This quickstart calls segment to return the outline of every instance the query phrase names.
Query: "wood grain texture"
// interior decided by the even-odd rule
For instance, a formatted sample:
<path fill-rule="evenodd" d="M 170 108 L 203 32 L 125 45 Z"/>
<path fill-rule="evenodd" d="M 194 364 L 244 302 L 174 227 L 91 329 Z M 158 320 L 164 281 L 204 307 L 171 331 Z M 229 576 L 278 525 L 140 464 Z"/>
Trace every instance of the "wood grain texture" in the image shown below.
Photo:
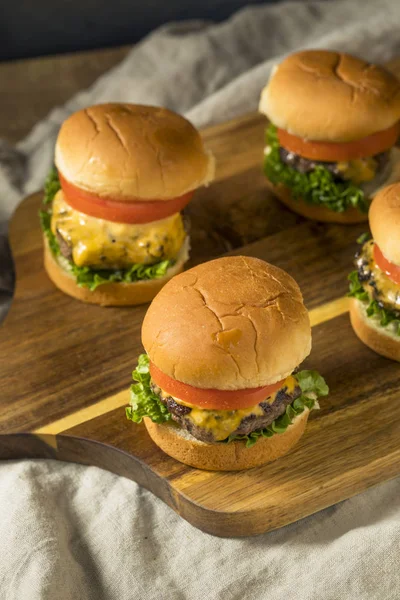
<path fill-rule="evenodd" d="M 0 419 L 0 432 L 30 431 L 119 392 L 129 386 L 132 367 L 141 348 L 140 329 L 146 307 L 114 308 L 105 309 L 78 303 L 60 292 L 52 285 L 43 269 L 42 237 L 37 216 L 41 200 L 40 193 L 25 200 L 18 208 L 10 225 L 10 238 L 16 269 L 17 282 L 12 307 L 0 329 L 0 356 L 7 356 L 7 360 L 0 360 L 0 392 L 2 400 Z M 274 232 L 282 236 L 285 229 L 292 228 L 299 220 L 267 192 L 260 163 L 262 157 L 264 122 L 257 114 L 205 131 L 206 144 L 215 152 L 218 164 L 217 180 L 214 185 L 198 191 L 189 211 L 192 223 L 192 264 L 221 254 L 254 239 L 263 238 Z M 284 238 L 277 242 L 270 237 L 272 249 L 286 243 Z M 232 165 L 246 164 L 241 172 L 232 172 Z M 347 242 L 352 245 L 354 241 L 349 235 Z M 250 225 L 257 224 L 253 231 Z M 232 163 L 225 158 L 231 156 Z"/>
<path fill-rule="evenodd" d="M 127 308 L 105 308 L 78 303 L 54 288 L 43 270 L 42 259 L 41 236 L 36 220 L 38 198 L 31 198 L 18 209 L 10 231 L 17 276 L 17 285 L 12 307 L 0 331 L 0 355 L 8 358 L 0 362 L 0 392 L 2 400 L 0 419 L 0 432 L 30 431 L 119 392 L 129 386 L 131 370 L 141 349 L 140 330 L 146 306 Z M 339 226 L 318 225 L 307 222 L 278 233 L 235 251 L 262 258 L 285 269 L 296 278 L 303 292 L 307 307 L 311 309 L 344 295 L 347 288 L 346 275 L 351 267 L 351 260 L 356 248 L 355 239 L 364 228 L 359 227 L 343 229 Z M 32 229 L 36 230 L 36 240 L 32 234 Z M 26 222 L 32 224 L 29 231 Z M 26 243 L 27 249 L 20 248 Z"/>
<path fill-rule="evenodd" d="M 291 453 L 272 464 L 240 473 L 210 473 L 186 467 L 165 455 L 152 443 L 144 427 L 126 421 L 122 407 L 127 401 L 131 372 L 141 348 L 140 327 L 146 307 L 117 309 L 83 305 L 55 290 L 43 271 L 41 235 L 37 218 L 40 195 L 31 196 L 20 205 L 11 224 L 10 235 L 18 283 L 11 311 L 0 329 L 0 458 L 45 457 L 99 466 L 132 479 L 151 490 L 187 520 L 204 531 L 223 536 L 251 535 L 282 526 L 400 474 L 400 404 L 397 399 L 400 376 L 397 364 L 376 355 L 360 343 L 351 330 L 344 298 L 357 237 L 366 227 L 362 225 L 345 227 L 307 222 L 285 209 L 268 193 L 261 169 L 264 122 L 258 115 L 250 115 L 205 131 L 203 136 L 216 155 L 219 164 L 216 184 L 198 192 L 191 208 L 193 248 L 192 264 L 228 251 L 262 258 L 287 270 L 300 283 L 313 325 L 313 352 L 303 367 L 317 368 L 327 379 L 332 392 L 323 401 L 321 411 L 312 413 L 305 436 Z"/>
<path fill-rule="evenodd" d="M 318 369 L 326 375 L 331 388 L 331 394 L 324 399 L 320 411 L 313 412 L 305 435 L 292 452 L 274 463 L 240 473 L 218 473 L 201 471 L 187 467 L 168 457 L 152 443 L 144 427 L 126 421 L 121 409 L 114 410 L 69 429 L 56 436 L 20 434 L 0 436 L 0 454 L 1 458 L 32 457 L 46 457 L 98 466 L 130 478 L 152 491 L 196 527 L 213 534 L 226 537 L 257 534 L 289 523 L 364 490 L 372 485 L 396 476 L 400 470 L 400 405 L 398 401 L 399 372 L 398 365 L 375 354 L 358 342 L 351 329 L 347 314 L 318 325 L 313 331 L 313 352 L 303 366 Z"/>

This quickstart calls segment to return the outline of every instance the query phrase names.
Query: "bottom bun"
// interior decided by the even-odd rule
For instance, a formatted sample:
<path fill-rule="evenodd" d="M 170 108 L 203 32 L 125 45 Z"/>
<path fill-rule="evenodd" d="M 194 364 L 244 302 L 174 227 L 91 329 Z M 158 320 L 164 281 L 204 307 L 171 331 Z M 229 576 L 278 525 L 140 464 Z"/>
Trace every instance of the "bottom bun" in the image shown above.
<path fill-rule="evenodd" d="M 143 421 L 151 438 L 166 454 L 183 463 L 199 469 L 218 471 L 237 471 L 252 468 L 276 460 L 288 452 L 298 441 L 304 432 L 310 412 L 306 407 L 303 412 L 295 418 L 293 422 L 283 434 L 276 434 L 269 438 L 260 438 L 251 448 L 246 448 L 244 441 L 235 441 L 228 443 L 207 443 L 198 440 L 174 422 L 168 422 L 160 425 L 152 422 L 147 416 Z"/>
<path fill-rule="evenodd" d="M 81 287 L 77 284 L 73 275 L 66 271 L 53 255 L 45 238 L 44 243 L 44 263 L 47 274 L 53 283 L 63 292 L 81 301 L 102 306 L 130 306 L 150 302 L 166 283 L 174 276 L 183 271 L 184 265 L 188 258 L 188 251 L 189 243 L 186 241 L 178 259 L 174 266 L 169 269 L 164 277 L 156 279 L 138 281 L 133 283 L 119 283 L 115 282 L 105 283 L 101 285 L 92 291 L 85 287 Z"/>
<path fill-rule="evenodd" d="M 353 329 L 356 334 L 361 341 L 375 352 L 383 356 L 400 362 L 400 339 L 397 333 L 390 330 L 390 325 L 385 328 L 379 325 L 379 321 L 376 318 L 367 316 L 364 304 L 360 301 L 353 298 L 350 305 L 350 318 Z"/>
<path fill-rule="evenodd" d="M 290 190 L 281 184 L 274 185 L 267 179 L 268 186 L 279 199 L 289 208 L 293 211 L 307 218 L 312 220 L 331 223 L 350 224 L 365 222 L 369 219 L 367 213 L 363 213 L 357 209 L 352 207 L 343 212 L 336 212 L 320 205 L 316 205 L 308 203 L 300 199 L 293 199 L 291 195 Z"/>

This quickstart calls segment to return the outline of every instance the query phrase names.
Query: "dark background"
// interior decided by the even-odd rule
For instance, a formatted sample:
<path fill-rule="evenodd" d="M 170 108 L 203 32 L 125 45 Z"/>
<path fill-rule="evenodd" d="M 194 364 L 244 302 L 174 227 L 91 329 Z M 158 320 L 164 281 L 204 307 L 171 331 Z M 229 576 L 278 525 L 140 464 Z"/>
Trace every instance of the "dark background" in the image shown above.
<path fill-rule="evenodd" d="M 216 21 L 221 21 L 240 8 L 252 4 L 261 4 L 264 0 L 254 0 L 250 3 L 239 0 L 48 0 L 0 0 L 0 60 L 4 60 L 37 56 L 127 44 L 136 42 L 153 29 L 168 21 L 188 19 L 210 19 Z"/>

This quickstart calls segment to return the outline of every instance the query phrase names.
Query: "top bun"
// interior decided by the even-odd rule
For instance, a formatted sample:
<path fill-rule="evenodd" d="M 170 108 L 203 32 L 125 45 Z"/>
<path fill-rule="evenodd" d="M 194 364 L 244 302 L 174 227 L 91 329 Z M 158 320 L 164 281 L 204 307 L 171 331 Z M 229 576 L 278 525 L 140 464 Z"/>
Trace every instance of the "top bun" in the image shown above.
<path fill-rule="evenodd" d="M 298 285 L 286 272 L 259 259 L 234 255 L 207 262 L 178 275 L 168 282 L 155 298 L 147 311 L 142 328 L 142 341 L 151 361 L 167 375 L 179 381 L 201 388 L 232 390 L 265 386 L 284 379 L 301 363 L 311 350 L 311 333 L 309 317 Z"/>
<path fill-rule="evenodd" d="M 55 163 L 62 175 L 71 183 L 97 195 L 128 201 L 137 198 L 144 200 L 166 200 L 180 196 L 210 181 L 214 174 L 214 161 L 212 155 L 206 151 L 199 133 L 191 123 L 181 116 L 164 108 L 129 104 L 111 103 L 86 108 L 71 115 L 62 125 L 56 144 Z"/>
<path fill-rule="evenodd" d="M 321 50 L 310 50 L 292 54 L 274 68 L 269 82 L 262 92 L 259 108 L 276 126 L 302 138 L 318 141 L 345 142 L 356 140 L 386 129 L 394 125 L 400 119 L 400 82 L 394 75 L 379 66 L 373 65 L 347 54 Z"/>
<path fill-rule="evenodd" d="M 374 240 L 377 244 L 384 255 L 388 260 L 400 266 L 400 183 L 395 183 L 384 188 L 376 194 L 371 204 L 369 211 L 369 217 L 370 227 Z"/>

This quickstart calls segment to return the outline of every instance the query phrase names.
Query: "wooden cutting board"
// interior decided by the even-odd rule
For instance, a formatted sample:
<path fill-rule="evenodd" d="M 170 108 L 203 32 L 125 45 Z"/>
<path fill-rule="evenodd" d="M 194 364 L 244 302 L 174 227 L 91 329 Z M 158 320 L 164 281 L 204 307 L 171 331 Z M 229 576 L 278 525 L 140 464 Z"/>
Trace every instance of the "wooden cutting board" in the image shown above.
<path fill-rule="evenodd" d="M 51 458 L 98 466 L 134 480 L 153 492 L 190 523 L 211 534 L 228 537 L 253 535 L 283 526 L 400 474 L 400 365 L 376 355 L 360 343 L 350 328 L 345 295 L 358 235 L 366 229 L 365 225 L 349 226 L 323 225 L 305 221 L 281 206 L 267 190 L 261 168 L 265 123 L 262 117 L 252 114 L 204 131 L 204 138 L 217 157 L 217 180 L 212 186 L 198 192 L 190 208 L 192 223 L 192 264 L 229 252 L 260 257 L 285 269 L 300 283 L 313 325 L 313 350 L 303 367 L 318 369 L 328 381 L 332 393 L 321 402 L 321 410 L 312 413 L 305 436 L 290 454 L 271 464 L 240 473 L 205 472 L 182 465 L 162 453 L 150 439 L 144 427 L 127 421 L 124 414 L 132 372 L 141 349 L 140 326 L 147 306 L 117 309 L 84 305 L 57 291 L 48 279 L 42 266 L 42 240 L 37 215 L 41 198 L 39 193 L 29 197 L 18 207 L 10 226 L 10 239 L 16 270 L 16 290 L 11 310 L 0 328 L 0 458 Z"/>

